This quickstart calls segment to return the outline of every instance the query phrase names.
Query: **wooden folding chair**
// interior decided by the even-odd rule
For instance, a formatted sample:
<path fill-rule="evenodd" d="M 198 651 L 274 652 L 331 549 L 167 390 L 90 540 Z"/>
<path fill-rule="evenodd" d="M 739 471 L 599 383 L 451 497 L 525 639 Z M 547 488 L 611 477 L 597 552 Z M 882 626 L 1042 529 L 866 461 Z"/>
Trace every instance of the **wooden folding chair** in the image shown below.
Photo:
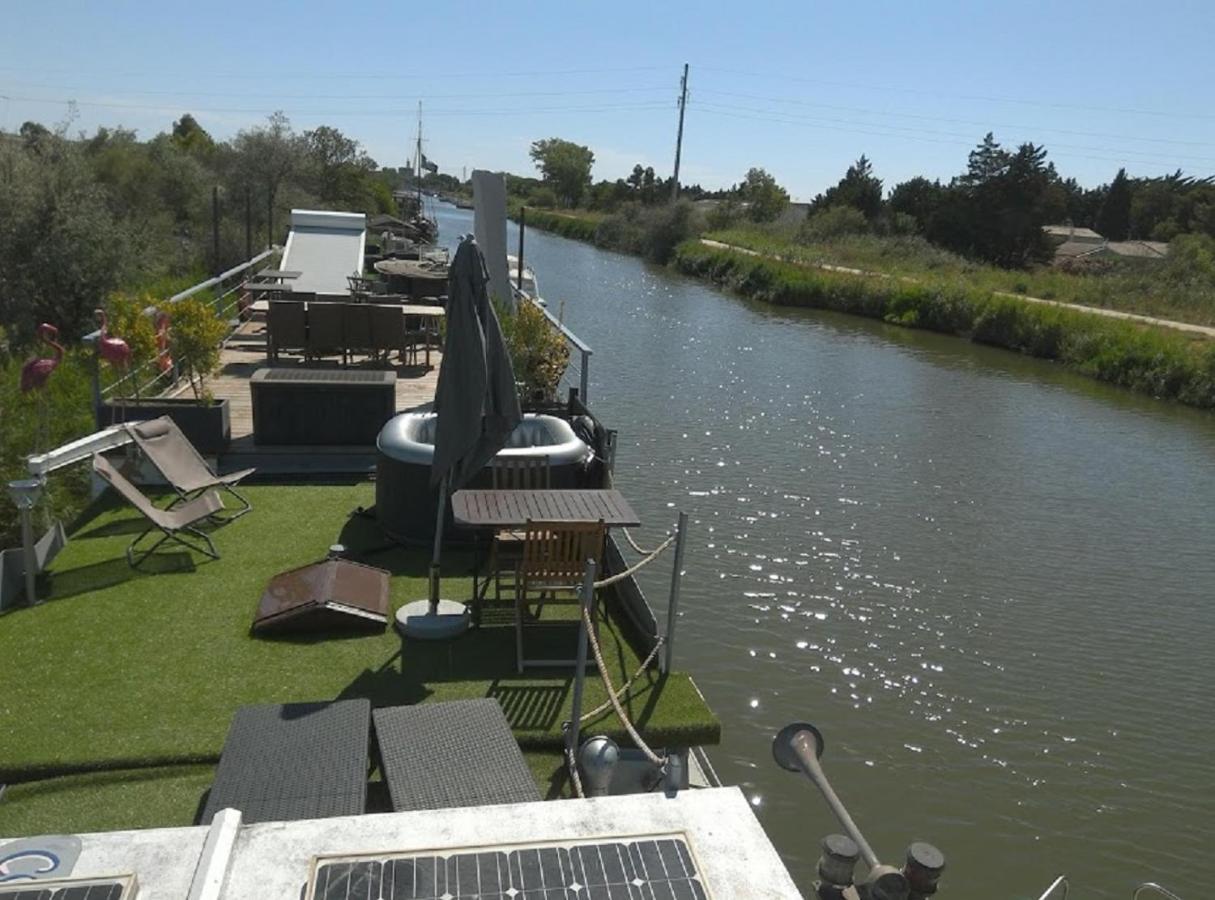
<path fill-rule="evenodd" d="M 572 654 L 568 659 L 529 659 L 525 656 L 523 634 L 525 609 L 533 596 L 541 601 L 536 618 L 545 603 L 581 603 L 581 592 L 587 560 L 602 560 L 606 534 L 605 522 L 535 522 L 529 520 L 523 532 L 522 555 L 517 570 L 515 613 L 517 670 L 521 675 L 526 666 L 568 666 L 576 664 Z"/>

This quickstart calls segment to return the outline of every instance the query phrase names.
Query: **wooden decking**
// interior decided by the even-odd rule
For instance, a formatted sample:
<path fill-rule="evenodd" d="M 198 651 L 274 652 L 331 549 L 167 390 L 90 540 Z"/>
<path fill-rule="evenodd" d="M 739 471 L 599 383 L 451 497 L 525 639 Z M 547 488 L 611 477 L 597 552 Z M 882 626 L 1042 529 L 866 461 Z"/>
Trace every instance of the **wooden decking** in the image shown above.
<path fill-rule="evenodd" d="M 287 471 L 304 471 L 321 469 L 358 470 L 366 468 L 373 449 L 344 446 L 277 447 L 254 444 L 250 378 L 257 369 L 266 367 L 299 368 L 305 366 L 302 357 L 282 353 L 273 364 L 266 358 L 265 321 L 259 316 L 240 327 L 221 351 L 220 373 L 207 383 L 215 398 L 229 400 L 232 443 L 223 458 L 224 469 L 257 463 L 260 468 Z M 419 353 L 419 365 L 408 365 L 394 356 L 388 363 L 397 371 L 396 408 L 398 412 L 428 409 L 433 402 L 441 354 L 440 350 L 431 348 L 429 370 L 422 363 L 425 354 Z M 340 358 L 311 361 L 309 368 L 341 368 Z M 385 363 L 356 357 L 350 367 L 384 367 Z M 190 389 L 184 383 L 175 393 L 179 395 Z M 255 462 L 247 460 L 252 455 L 259 457 Z M 347 458 L 345 464 L 339 463 L 339 457 Z"/>

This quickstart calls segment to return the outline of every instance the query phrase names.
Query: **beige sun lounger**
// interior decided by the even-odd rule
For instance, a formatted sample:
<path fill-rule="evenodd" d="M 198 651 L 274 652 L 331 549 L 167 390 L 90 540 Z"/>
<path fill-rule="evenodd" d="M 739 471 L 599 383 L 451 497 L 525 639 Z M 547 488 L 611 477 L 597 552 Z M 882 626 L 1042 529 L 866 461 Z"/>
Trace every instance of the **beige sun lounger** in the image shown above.
<path fill-rule="evenodd" d="M 215 490 L 210 489 L 174 508 L 165 510 L 159 509 L 100 454 L 93 454 L 93 470 L 149 521 L 148 527 L 135 538 L 128 547 L 126 553 L 129 564 L 136 569 L 165 541 L 171 540 L 214 559 L 220 558 L 209 536 L 194 526 L 224 509 L 221 498 Z M 156 528 L 163 532 L 162 537 L 136 557 L 136 548 L 140 541 Z M 185 539 L 182 533 L 187 533 L 203 541 L 206 546 L 200 546 Z"/>
<path fill-rule="evenodd" d="M 223 520 L 228 521 L 234 520 L 252 509 L 251 503 L 234 488 L 239 482 L 254 472 L 255 468 L 248 468 L 222 476 L 216 475 L 170 417 L 164 416 L 155 419 L 130 423 L 125 426 L 132 439 L 180 496 L 170 509 L 190 500 L 207 489 L 220 488 L 229 492 L 242 504 L 242 508 Z"/>

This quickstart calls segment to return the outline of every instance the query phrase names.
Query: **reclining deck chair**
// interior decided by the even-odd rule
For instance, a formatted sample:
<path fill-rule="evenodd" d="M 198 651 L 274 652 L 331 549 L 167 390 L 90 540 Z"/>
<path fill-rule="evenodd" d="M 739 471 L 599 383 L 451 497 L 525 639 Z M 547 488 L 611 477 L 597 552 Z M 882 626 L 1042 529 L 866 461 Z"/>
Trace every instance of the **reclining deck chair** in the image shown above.
<path fill-rule="evenodd" d="M 164 510 L 158 508 L 107 461 L 99 454 L 93 454 L 93 470 L 143 515 L 150 524 L 128 546 L 126 553 L 129 564 L 136 569 L 165 541 L 171 540 L 214 559 L 219 559 L 219 555 L 209 537 L 194 526 L 225 508 L 219 495 L 213 488 L 175 508 Z M 162 537 L 136 557 L 136 545 L 155 528 L 163 532 Z M 202 540 L 207 546 L 203 547 L 184 539 L 182 533 L 188 533 Z"/>
<path fill-rule="evenodd" d="M 222 476 L 216 475 L 170 417 L 164 416 L 155 419 L 126 424 L 126 430 L 142 452 L 154 465 L 178 494 L 179 498 L 169 508 L 173 508 L 192 499 L 206 489 L 223 488 L 241 502 L 242 508 L 222 520 L 232 521 L 250 511 L 253 505 L 234 488 L 239 482 L 254 472 L 256 468 L 248 468 Z"/>

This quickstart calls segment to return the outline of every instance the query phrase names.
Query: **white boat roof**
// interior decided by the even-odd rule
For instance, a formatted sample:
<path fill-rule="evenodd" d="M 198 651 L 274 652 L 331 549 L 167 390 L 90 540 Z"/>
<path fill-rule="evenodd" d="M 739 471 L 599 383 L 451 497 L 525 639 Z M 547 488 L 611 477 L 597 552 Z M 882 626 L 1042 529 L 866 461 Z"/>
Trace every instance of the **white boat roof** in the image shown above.
<path fill-rule="evenodd" d="M 684 790 L 676 795 L 651 794 L 370 815 L 244 825 L 237 810 L 221 810 L 210 825 L 80 835 L 82 849 L 71 873 L 54 872 L 54 877 L 101 878 L 135 874 L 139 900 L 265 900 L 312 900 L 309 882 L 320 857 L 445 857 L 477 853 L 494 856 L 541 847 L 605 848 L 647 841 L 682 842 L 708 897 L 723 900 L 734 898 L 801 898 L 799 891 L 738 788 Z M 331 894 L 318 879 L 317 900 Z"/>
<path fill-rule="evenodd" d="M 301 271 L 301 276 L 292 283 L 292 290 L 322 294 L 349 295 L 348 276 L 363 273 L 366 231 L 366 216 L 361 213 L 292 209 L 291 224 L 280 268 Z"/>

